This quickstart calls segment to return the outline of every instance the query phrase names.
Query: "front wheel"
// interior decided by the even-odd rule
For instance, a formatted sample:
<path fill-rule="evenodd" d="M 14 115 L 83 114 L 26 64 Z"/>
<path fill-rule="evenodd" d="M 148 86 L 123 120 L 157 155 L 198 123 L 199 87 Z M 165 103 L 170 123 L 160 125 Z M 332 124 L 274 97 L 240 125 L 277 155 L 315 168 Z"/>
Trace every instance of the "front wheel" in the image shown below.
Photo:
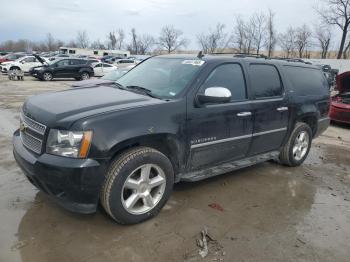
<path fill-rule="evenodd" d="M 108 214 L 119 223 L 124 224 L 135 224 L 146 220 L 158 214 L 167 201 L 171 193 L 174 181 L 174 173 L 172 165 L 169 159 L 162 153 L 152 148 L 146 147 L 139 147 L 127 151 L 113 161 L 107 174 L 105 182 L 101 192 L 101 203 Z"/>
<path fill-rule="evenodd" d="M 54 78 L 53 77 L 52 73 L 48 72 L 44 72 L 42 78 L 44 81 L 50 81 Z"/>
<path fill-rule="evenodd" d="M 312 137 L 312 131 L 310 127 L 306 123 L 298 122 L 295 127 L 290 136 L 287 143 L 283 147 L 281 152 L 279 158 L 282 164 L 289 166 L 298 166 L 302 164 L 306 158 L 308 154 L 311 147 Z"/>

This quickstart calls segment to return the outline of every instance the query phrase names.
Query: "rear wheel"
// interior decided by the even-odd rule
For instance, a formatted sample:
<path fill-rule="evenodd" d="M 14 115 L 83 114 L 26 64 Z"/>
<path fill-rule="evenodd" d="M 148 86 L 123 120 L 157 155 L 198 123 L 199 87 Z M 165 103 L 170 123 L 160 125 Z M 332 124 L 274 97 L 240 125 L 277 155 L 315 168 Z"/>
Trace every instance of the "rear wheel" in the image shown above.
<path fill-rule="evenodd" d="M 44 81 L 50 81 L 54 78 L 53 77 L 52 73 L 48 72 L 44 72 L 42 78 Z"/>
<path fill-rule="evenodd" d="M 90 76 L 88 72 L 82 72 L 80 78 L 82 80 L 86 80 L 90 78 Z"/>
<path fill-rule="evenodd" d="M 171 193 L 174 181 L 174 175 L 172 165 L 169 159 L 162 153 L 154 149 L 147 147 L 139 147 L 127 151 L 114 160 L 107 174 L 105 182 L 101 192 L 101 203 L 108 214 L 116 221 L 123 224 L 133 224 L 141 222 L 155 216 L 165 204 Z"/>
<path fill-rule="evenodd" d="M 302 164 L 306 158 L 309 152 L 311 146 L 312 136 L 312 131 L 310 127 L 306 123 L 298 122 L 296 125 L 289 138 L 288 141 L 282 149 L 279 158 L 282 164 L 289 166 L 298 166 Z"/>

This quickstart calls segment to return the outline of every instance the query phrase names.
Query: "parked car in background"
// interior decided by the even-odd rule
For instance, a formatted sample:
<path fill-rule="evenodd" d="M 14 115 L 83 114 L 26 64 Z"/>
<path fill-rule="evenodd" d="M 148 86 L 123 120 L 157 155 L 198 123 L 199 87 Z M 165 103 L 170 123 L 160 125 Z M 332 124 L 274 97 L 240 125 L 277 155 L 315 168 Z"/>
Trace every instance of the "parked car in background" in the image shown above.
<path fill-rule="evenodd" d="M 0 57 L 0 64 L 5 63 L 3 62 L 8 62 L 16 60 L 21 57 L 25 56 L 27 54 L 19 53 L 11 53 L 9 54 L 8 54 L 4 56 Z"/>
<path fill-rule="evenodd" d="M 99 78 L 95 78 L 81 81 L 73 83 L 71 87 L 93 87 L 102 85 L 104 86 L 109 85 L 113 85 L 116 81 L 134 67 L 132 66 L 127 68 L 114 69 L 114 70 L 110 72 L 105 74 L 103 77 Z"/>
<path fill-rule="evenodd" d="M 87 64 L 91 65 L 95 63 L 99 63 L 101 60 L 94 58 L 85 58 L 85 59 L 87 62 Z"/>
<path fill-rule="evenodd" d="M 24 56 L 14 61 L 8 62 L 1 65 L 1 72 L 4 73 L 8 73 L 9 70 L 19 70 L 25 72 L 23 73 L 28 73 L 31 68 L 36 66 L 40 66 L 46 63 L 47 62 L 44 58 L 32 56 Z"/>
<path fill-rule="evenodd" d="M 33 67 L 29 72 L 32 76 L 45 81 L 49 81 L 55 78 L 74 78 L 77 80 L 85 80 L 89 78 L 95 74 L 91 66 L 87 64 L 87 59 L 68 58 L 64 59 L 65 58 L 58 60 L 48 64 L 37 67 Z"/>
<path fill-rule="evenodd" d="M 108 55 L 104 56 L 101 58 L 101 62 L 107 62 L 107 60 L 114 57 L 113 55 Z"/>
<path fill-rule="evenodd" d="M 110 63 L 111 63 L 111 64 L 120 59 L 122 59 L 122 57 L 114 56 L 111 57 L 103 60 L 105 61 L 103 62 Z"/>
<path fill-rule="evenodd" d="M 332 121 L 341 122 L 350 124 L 350 71 L 341 74 L 336 77 L 336 89 L 339 93 L 336 95 L 332 97 L 329 116 Z"/>
<path fill-rule="evenodd" d="M 20 116 L 20 129 L 16 130 L 13 137 L 14 157 L 29 181 L 69 210 L 86 214 L 96 212 L 100 202 L 112 219 L 123 224 L 136 224 L 157 215 L 170 197 L 174 183 L 182 181 L 192 182 L 209 178 L 272 159 L 278 159 L 284 165 L 293 167 L 301 165 L 308 155 L 313 139 L 326 130 L 329 124 L 328 113 L 330 98 L 327 80 L 319 68 L 301 63 L 242 57 L 230 57 L 182 55 L 169 55 L 149 58 L 117 80 L 114 86 L 103 86 L 68 90 L 29 97 L 23 105 Z"/>
<path fill-rule="evenodd" d="M 52 61 L 62 58 L 66 58 L 71 57 L 69 55 L 65 54 L 58 54 L 54 56 L 52 56 L 48 59 L 51 61 Z"/>
<path fill-rule="evenodd" d="M 113 64 L 114 65 L 118 68 L 124 68 L 130 66 L 135 66 L 137 64 L 136 60 L 128 59 L 118 59 L 120 60 L 116 60 Z"/>
<path fill-rule="evenodd" d="M 108 73 L 117 69 L 117 67 L 113 65 L 106 63 L 98 62 L 100 63 L 92 63 L 91 65 L 94 71 L 94 76 L 98 77 L 102 77 L 103 76 L 107 73 Z"/>

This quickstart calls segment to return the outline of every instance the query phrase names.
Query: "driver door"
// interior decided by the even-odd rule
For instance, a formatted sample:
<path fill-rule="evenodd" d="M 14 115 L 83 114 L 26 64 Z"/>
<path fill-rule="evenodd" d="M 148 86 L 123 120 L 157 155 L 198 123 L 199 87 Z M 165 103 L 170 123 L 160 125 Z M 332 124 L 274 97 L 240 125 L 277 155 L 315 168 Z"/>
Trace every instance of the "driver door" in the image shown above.
<path fill-rule="evenodd" d="M 204 94 L 206 89 L 210 87 L 223 87 L 228 89 L 231 93 L 231 101 L 227 103 L 209 104 L 202 104 L 194 103 L 193 107 L 188 109 L 188 117 L 190 144 L 190 159 L 189 170 L 196 170 L 243 158 L 246 156 L 251 142 L 253 125 L 251 110 L 251 106 L 247 98 L 246 83 L 243 69 L 241 65 L 237 63 L 226 63 L 215 67 L 201 86 L 199 90 L 198 94 Z"/>

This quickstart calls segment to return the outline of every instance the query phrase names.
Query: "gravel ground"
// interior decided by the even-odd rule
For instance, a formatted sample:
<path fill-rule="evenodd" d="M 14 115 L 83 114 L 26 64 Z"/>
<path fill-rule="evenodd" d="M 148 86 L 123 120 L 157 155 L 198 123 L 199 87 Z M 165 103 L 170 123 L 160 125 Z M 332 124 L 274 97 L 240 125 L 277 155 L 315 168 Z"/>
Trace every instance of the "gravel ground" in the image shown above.
<path fill-rule="evenodd" d="M 18 117 L 19 107 L 28 96 L 44 92 L 68 89 L 73 81 L 68 80 L 47 82 L 41 82 L 28 77 L 23 81 L 8 81 L 5 76 L 0 76 L 0 257 L 0 261 L 52 262 L 61 261 L 217 261 L 350 261 L 350 127 L 345 125 L 331 125 L 323 135 L 315 140 L 309 156 L 303 166 L 290 168 L 269 162 L 196 183 L 181 183 L 176 185 L 170 201 L 156 218 L 141 224 L 132 226 L 121 226 L 115 223 L 101 210 L 92 215 L 79 215 L 63 210 L 31 185 L 26 179 L 14 161 L 12 154 L 11 135 L 18 126 Z M 197 242 L 206 227 L 209 253 L 203 260 L 200 256 Z"/>

